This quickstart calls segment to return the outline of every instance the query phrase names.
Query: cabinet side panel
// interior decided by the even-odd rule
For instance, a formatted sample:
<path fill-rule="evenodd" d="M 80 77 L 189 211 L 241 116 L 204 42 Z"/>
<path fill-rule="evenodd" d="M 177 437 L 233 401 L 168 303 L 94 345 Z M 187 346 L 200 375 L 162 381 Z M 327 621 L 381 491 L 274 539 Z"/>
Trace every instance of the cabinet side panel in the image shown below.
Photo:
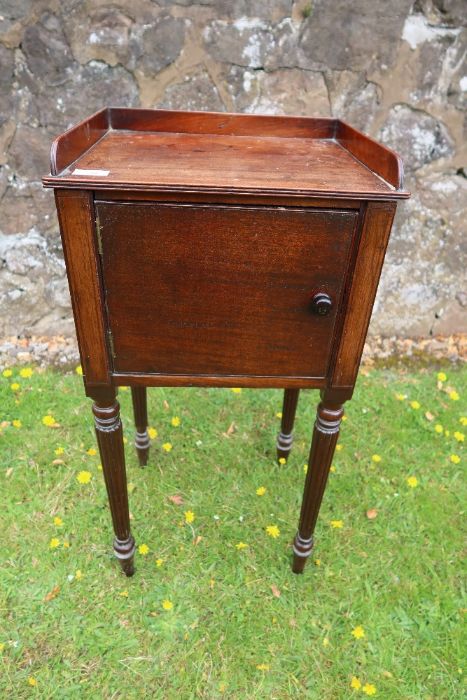
<path fill-rule="evenodd" d="M 396 207 L 395 202 L 370 202 L 367 207 L 349 294 L 347 311 L 337 352 L 335 365 L 330 386 L 335 387 L 351 386 L 355 383 L 373 306 Z"/>
<path fill-rule="evenodd" d="M 91 192 L 82 191 L 55 190 L 55 195 L 73 310 L 82 366 L 86 383 L 96 384 L 109 383 L 110 379 L 107 347 L 105 339 L 105 326 L 103 308 L 103 300 L 98 271 L 98 253 L 95 242 L 93 204 Z"/>

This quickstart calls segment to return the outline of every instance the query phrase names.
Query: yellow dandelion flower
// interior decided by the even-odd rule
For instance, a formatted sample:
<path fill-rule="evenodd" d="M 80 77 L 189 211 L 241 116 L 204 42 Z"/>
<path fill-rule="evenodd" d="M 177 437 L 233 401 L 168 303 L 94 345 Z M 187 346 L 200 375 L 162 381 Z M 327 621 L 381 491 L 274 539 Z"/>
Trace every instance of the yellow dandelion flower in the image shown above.
<path fill-rule="evenodd" d="M 333 528 L 339 529 L 343 528 L 343 520 L 331 520 L 330 522 L 330 526 Z"/>
<path fill-rule="evenodd" d="M 11 384 L 10 387 L 12 391 L 17 392 L 20 388 L 20 384 L 16 382 L 15 382 Z"/>
<path fill-rule="evenodd" d="M 63 543 L 63 547 L 65 548 L 69 548 L 70 547 L 70 543 L 68 541 L 64 541 Z"/>
<path fill-rule="evenodd" d="M 55 455 L 57 455 L 58 456 L 63 454 L 65 450 L 64 449 L 63 447 L 59 446 L 54 451 Z"/>
<path fill-rule="evenodd" d="M 162 606 L 164 610 L 169 611 L 173 609 L 173 603 L 169 600 L 168 599 L 164 599 L 162 603 Z"/>
<path fill-rule="evenodd" d="M 449 398 L 454 401 L 458 401 L 460 397 L 457 391 L 454 390 L 449 393 Z"/>
<path fill-rule="evenodd" d="M 177 427 L 180 426 L 181 421 L 179 417 L 178 416 L 174 416 L 171 420 L 171 424 L 173 427 Z"/>
<path fill-rule="evenodd" d="M 63 521 L 61 517 L 57 516 L 55 516 L 53 520 L 54 525 L 58 527 L 62 526 L 63 525 Z"/>
<path fill-rule="evenodd" d="M 28 684 L 33 687 L 37 686 L 37 681 L 34 677 L 30 676 L 29 678 L 28 676 Z"/>
<path fill-rule="evenodd" d="M 280 412 L 276 412 L 276 414 L 275 414 L 277 418 L 281 419 L 283 414 L 281 413 L 283 412 L 278 411 Z"/>
<path fill-rule="evenodd" d="M 444 430 L 443 426 L 440 424 L 436 424 L 434 427 L 435 432 L 439 434 L 442 434 Z"/>
<path fill-rule="evenodd" d="M 33 372 L 32 368 L 26 367 L 28 368 L 22 368 L 19 373 L 22 378 L 29 378 L 32 376 Z"/>
<path fill-rule="evenodd" d="M 187 512 L 186 510 L 184 514 L 185 518 L 185 522 L 189 524 L 193 522 L 195 519 L 195 514 L 193 511 L 189 510 Z"/>
<path fill-rule="evenodd" d="M 128 443 L 128 437 L 127 439 L 124 435 L 123 439 L 123 443 L 126 444 Z"/>
<path fill-rule="evenodd" d="M 259 496 L 263 496 L 266 492 L 267 491 L 266 487 L 262 486 L 261 486 L 256 489 L 256 494 Z"/>
<path fill-rule="evenodd" d="M 356 639 L 360 639 L 365 637 L 365 632 L 363 626 L 359 625 L 353 629 L 351 633 L 355 638 Z"/>
<path fill-rule="evenodd" d="M 396 400 L 401 401 L 402 401 L 406 400 L 407 396 L 403 394 L 399 393 L 396 393 L 395 396 Z"/>
<path fill-rule="evenodd" d="M 459 455 L 455 454 L 451 454 L 450 459 L 451 462 L 455 464 L 459 464 L 461 460 Z"/>
<path fill-rule="evenodd" d="M 463 433 L 459 431 L 455 431 L 453 435 L 455 439 L 459 442 L 464 442 L 464 440 L 465 438 Z"/>
<path fill-rule="evenodd" d="M 164 561 L 162 558 L 159 558 L 155 560 L 156 565 L 157 567 L 161 567 Z"/>
<path fill-rule="evenodd" d="M 87 484 L 91 481 L 92 477 L 92 476 L 91 472 L 84 470 L 78 473 L 77 477 L 76 477 L 78 482 L 82 484 Z"/>
<path fill-rule="evenodd" d="M 286 459 L 285 457 L 280 457 L 278 460 L 279 464 L 284 465 L 285 465 L 287 460 Z"/>
<path fill-rule="evenodd" d="M 324 647 L 328 647 L 330 644 L 330 642 L 328 638 L 326 637 L 324 637 L 322 641 L 323 648 Z"/>
<path fill-rule="evenodd" d="M 362 691 L 369 696 L 373 696 L 376 695 L 377 691 L 375 685 L 370 683 L 366 683 L 362 688 Z"/>
<path fill-rule="evenodd" d="M 416 410 L 420 409 L 420 403 L 416 400 L 414 400 L 410 402 L 410 405 L 412 409 Z"/>
<path fill-rule="evenodd" d="M 167 442 L 163 444 L 162 447 L 165 452 L 169 452 L 171 451 L 173 446 L 172 445 L 170 442 Z"/>
<path fill-rule="evenodd" d="M 316 559 L 315 558 L 314 563 L 317 567 L 321 566 L 321 561 L 320 559 Z"/>
<path fill-rule="evenodd" d="M 4 369 L 2 373 L 3 377 L 7 378 L 11 377 L 13 373 L 12 370 L 7 368 L 8 369 Z"/>
<path fill-rule="evenodd" d="M 344 422 L 348 420 L 348 416 L 344 414 L 342 417 L 342 421 Z"/>
<path fill-rule="evenodd" d="M 128 597 L 129 593 L 128 595 L 128 589 L 127 591 L 126 589 L 122 591 L 118 594 L 123 597 Z"/>
<path fill-rule="evenodd" d="M 270 667 L 269 664 L 262 663 L 256 665 L 256 669 L 262 671 L 269 671 Z"/>
<path fill-rule="evenodd" d="M 97 466 L 97 470 L 102 471 L 102 464 L 98 464 Z"/>
<path fill-rule="evenodd" d="M 158 435 L 158 433 L 156 429 L 152 427 L 149 427 L 147 431 L 150 439 L 155 439 Z"/>
<path fill-rule="evenodd" d="M 128 391 L 129 387 L 127 386 L 121 386 L 120 385 L 119 390 L 124 392 Z"/>
<path fill-rule="evenodd" d="M 83 370 L 81 365 L 78 365 L 75 369 L 76 374 L 80 375 L 78 376 L 83 376 Z"/>
<path fill-rule="evenodd" d="M 241 541 L 234 546 L 239 550 L 244 549 L 248 547 L 249 545 Z"/>
<path fill-rule="evenodd" d="M 418 481 L 417 477 L 413 476 L 409 476 L 406 481 L 409 487 L 414 488 L 418 486 Z"/>
<path fill-rule="evenodd" d="M 280 530 L 277 525 L 268 525 L 265 530 L 268 535 L 273 538 L 277 538 L 280 534 Z"/>
<path fill-rule="evenodd" d="M 353 676 L 350 683 L 350 687 L 355 690 L 360 690 L 362 686 L 361 682 L 358 678 L 358 677 Z"/>
<path fill-rule="evenodd" d="M 461 416 L 459 420 L 459 421 L 463 427 L 467 426 L 467 416 Z"/>
<path fill-rule="evenodd" d="M 377 454 L 373 454 L 371 460 L 376 463 L 380 463 L 382 460 L 381 456 Z"/>
<path fill-rule="evenodd" d="M 4 648 L 5 648 L 5 644 L 4 643 L 0 643 L 0 653 L 3 652 Z"/>
<path fill-rule="evenodd" d="M 18 429 L 22 427 L 22 423 L 21 420 L 17 419 L 14 419 L 12 422 L 13 427 L 17 428 Z"/>
<path fill-rule="evenodd" d="M 141 555 L 146 556 L 149 552 L 149 548 L 147 544 L 141 544 L 140 546 L 139 544 L 138 550 Z"/>
<path fill-rule="evenodd" d="M 338 452 L 342 450 L 343 449 L 343 445 L 341 444 L 337 444 L 335 450 Z"/>
<path fill-rule="evenodd" d="M 52 549 L 59 547 L 60 543 L 60 540 L 57 538 L 55 537 L 51 539 L 49 543 L 49 547 Z"/>
<path fill-rule="evenodd" d="M 303 466 L 303 470 L 304 474 L 307 474 L 308 468 L 308 464 L 304 464 Z"/>
<path fill-rule="evenodd" d="M 443 372 L 439 372 L 437 375 L 437 377 L 438 381 L 443 382 L 445 382 L 447 379 L 447 375 Z"/>
<path fill-rule="evenodd" d="M 75 574 L 75 578 L 78 580 L 80 580 L 83 576 L 83 574 L 81 570 L 76 570 Z"/>
<path fill-rule="evenodd" d="M 231 388 L 231 391 L 236 394 L 240 394 L 242 391 L 242 389 L 240 388 Z"/>
<path fill-rule="evenodd" d="M 55 419 L 52 415 L 48 414 L 48 415 L 43 416 L 42 421 L 43 425 L 50 427 L 54 426 L 56 423 Z"/>
<path fill-rule="evenodd" d="M 95 456 L 97 454 L 97 450 L 94 448 L 90 448 L 87 450 L 87 454 L 91 456 Z"/>
<path fill-rule="evenodd" d="M 336 471 L 336 469 L 335 465 L 331 465 L 330 468 L 330 472 L 335 473 Z"/>

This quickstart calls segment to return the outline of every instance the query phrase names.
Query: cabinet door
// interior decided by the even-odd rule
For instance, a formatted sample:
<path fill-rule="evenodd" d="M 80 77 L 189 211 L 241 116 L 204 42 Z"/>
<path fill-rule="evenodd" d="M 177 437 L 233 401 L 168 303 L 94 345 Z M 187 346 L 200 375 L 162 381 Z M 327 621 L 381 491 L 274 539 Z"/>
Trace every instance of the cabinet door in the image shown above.
<path fill-rule="evenodd" d="M 322 377 L 326 375 L 357 216 L 356 211 L 254 206 L 97 202 L 102 244 L 102 266 L 109 327 L 112 334 L 115 372 L 191 375 L 234 375 L 306 377 Z M 327 314 L 315 313 L 311 301 L 318 292 L 328 295 L 332 304 Z"/>

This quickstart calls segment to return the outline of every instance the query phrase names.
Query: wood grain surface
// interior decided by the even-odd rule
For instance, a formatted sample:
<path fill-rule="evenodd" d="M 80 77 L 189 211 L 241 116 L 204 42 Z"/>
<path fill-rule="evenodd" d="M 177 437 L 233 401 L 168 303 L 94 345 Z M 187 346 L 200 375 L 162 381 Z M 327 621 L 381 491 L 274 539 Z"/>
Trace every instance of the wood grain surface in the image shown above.
<path fill-rule="evenodd" d="M 103 276 L 110 328 L 113 336 L 114 371 L 142 373 L 207 374 L 323 377 L 326 373 L 357 214 L 353 211 L 327 211 L 278 208 L 231 207 L 194 205 L 122 204 L 97 202 L 103 244 Z M 319 316 L 312 312 L 310 300 L 318 292 L 326 292 L 334 304 L 329 315 Z"/>
<path fill-rule="evenodd" d="M 162 132 L 131 132 L 113 131 L 108 133 L 74 162 L 73 167 L 66 177 L 67 182 L 78 183 L 90 180 L 87 176 L 73 175 L 74 169 L 110 171 L 108 175 L 91 177 L 95 186 L 120 187 L 124 186 L 130 189 L 186 188 L 215 190 L 220 187 L 233 190 L 297 192 L 322 194 L 331 192 L 342 196 L 389 195 L 394 189 L 351 155 L 338 143 L 332 140 L 277 137 L 243 136 Z"/>
<path fill-rule="evenodd" d="M 351 286 L 348 292 L 348 299 L 341 338 L 337 348 L 335 367 L 330 383 L 334 387 L 354 385 L 356 380 L 374 302 L 396 207 L 394 202 L 370 202 L 367 206 L 362 225 L 362 231 L 356 257 Z"/>
<path fill-rule="evenodd" d="M 106 108 L 58 137 L 53 144 L 51 154 L 51 175 L 43 177 L 44 186 L 89 189 L 126 189 L 132 191 L 176 191 L 272 194 L 300 194 L 304 196 L 330 196 L 344 198 L 396 199 L 410 196 L 403 188 L 403 172 L 401 160 L 394 152 L 339 120 L 322 118 L 138 109 Z M 108 172 L 105 176 L 97 173 L 103 170 Z"/>
<path fill-rule="evenodd" d="M 91 193 L 80 191 L 55 190 L 55 196 L 73 310 L 82 366 L 86 383 L 109 383 L 109 369 L 102 291 L 99 275 L 99 264 L 94 227 L 94 211 Z"/>

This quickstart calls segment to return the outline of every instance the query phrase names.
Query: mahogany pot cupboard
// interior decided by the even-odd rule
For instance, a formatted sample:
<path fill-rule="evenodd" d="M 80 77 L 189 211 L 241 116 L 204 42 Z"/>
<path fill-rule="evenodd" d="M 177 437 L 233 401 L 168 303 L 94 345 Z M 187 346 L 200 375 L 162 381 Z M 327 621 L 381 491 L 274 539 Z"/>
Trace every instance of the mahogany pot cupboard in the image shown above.
<path fill-rule="evenodd" d="M 410 195 L 402 186 L 402 164 L 397 154 L 337 119 L 270 116 L 116 108 L 105 108 L 58 137 L 51 148 L 51 173 L 43 179 L 44 186 L 54 188 L 86 392 L 92 398 L 96 431 L 115 533 L 114 550 L 126 575 L 133 575 L 135 543 L 130 528 L 122 429 L 116 397 L 119 385 L 131 386 L 136 428 L 136 448 L 141 466 L 148 460 L 146 388 L 151 386 L 276 387 L 285 389 L 277 456 L 288 459 L 299 389 L 319 389 L 321 397 L 314 427 L 299 524 L 293 547 L 293 572 L 301 573 L 313 546 L 313 534 L 343 414 L 343 404 L 352 396 L 397 201 Z"/>

